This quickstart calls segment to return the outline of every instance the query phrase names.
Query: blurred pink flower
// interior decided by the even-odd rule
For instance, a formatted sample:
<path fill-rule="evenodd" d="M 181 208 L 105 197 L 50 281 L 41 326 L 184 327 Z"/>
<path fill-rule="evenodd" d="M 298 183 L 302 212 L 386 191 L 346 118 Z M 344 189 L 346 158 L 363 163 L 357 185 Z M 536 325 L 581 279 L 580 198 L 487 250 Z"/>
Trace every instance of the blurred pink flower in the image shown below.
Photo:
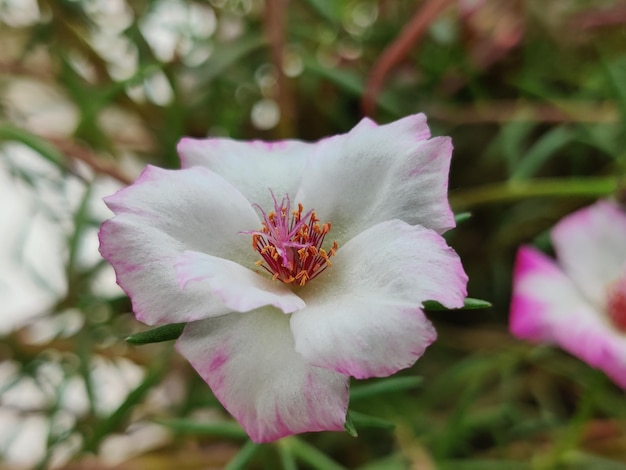
<path fill-rule="evenodd" d="M 131 298 L 137 319 L 148 324 L 188 323 L 176 346 L 205 380 L 219 400 L 257 443 L 300 432 L 344 429 L 349 396 L 349 378 L 385 377 L 413 364 L 437 335 L 421 309 L 425 300 L 435 300 L 452 309 L 463 305 L 467 280 L 459 258 L 440 235 L 455 225 L 447 198 L 447 183 L 452 147 L 449 137 L 431 138 L 424 115 L 414 115 L 381 127 L 366 119 L 348 133 L 309 143 L 297 141 L 265 142 L 240 142 L 222 138 L 199 140 L 185 138 L 179 143 L 182 170 L 166 170 L 149 166 L 134 184 L 105 199 L 116 216 L 103 224 L 100 233 L 102 255 L 114 266 L 119 284 Z"/>
<path fill-rule="evenodd" d="M 511 308 L 510 329 L 515 336 L 533 341 L 555 343 L 592 366 L 602 370 L 621 387 L 626 388 L 626 213 L 611 202 L 599 201 L 564 218 L 552 229 L 551 236 L 558 260 L 558 264 L 532 247 L 525 246 L 519 249 L 515 266 L 513 296 Z"/>

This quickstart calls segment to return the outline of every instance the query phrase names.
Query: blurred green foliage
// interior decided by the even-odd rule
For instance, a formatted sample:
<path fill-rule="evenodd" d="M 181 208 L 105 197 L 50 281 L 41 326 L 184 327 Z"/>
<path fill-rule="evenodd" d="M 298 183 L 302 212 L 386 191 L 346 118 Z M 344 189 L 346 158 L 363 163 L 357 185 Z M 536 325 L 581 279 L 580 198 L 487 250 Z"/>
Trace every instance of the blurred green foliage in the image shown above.
<path fill-rule="evenodd" d="M 21 462 L 13 451 L 28 418 L 41 415 L 45 444 L 32 466 L 82 468 L 199 468 L 429 469 L 626 468 L 626 413 L 622 393 L 601 374 L 557 349 L 520 343 L 506 333 L 512 262 L 516 247 L 527 242 L 549 250 L 546 232 L 561 216 L 602 196 L 625 198 L 626 132 L 626 7 L 619 0 L 480 0 L 474 1 L 278 0 L 0 0 L 0 151 L 8 174 L 39 199 L 37 210 L 63 229 L 65 250 L 61 250 L 65 288 L 53 290 L 53 300 L 2 334 L 0 411 L 14 429 L 0 444 L 4 468 L 17 468 Z M 374 96 L 376 120 L 386 122 L 411 113 L 426 112 L 434 135 L 451 135 L 455 148 L 449 188 L 453 209 L 472 213 L 447 237 L 461 256 L 470 278 L 470 296 L 494 302 L 490 310 L 430 311 L 440 337 L 415 367 L 391 379 L 354 384 L 350 416 L 358 437 L 333 433 L 298 436 L 261 446 L 250 443 L 187 364 L 172 352 L 171 343 L 130 347 L 123 339 L 146 328 L 134 321 L 126 296 L 101 292 L 106 263 L 83 254 L 106 215 L 95 209 L 103 182 L 115 186 L 131 180 L 145 163 L 177 168 L 176 144 L 182 136 L 226 135 L 240 139 L 317 138 L 349 130 L 361 117 L 376 71 L 384 78 L 382 92 Z M 409 45 L 396 51 L 392 67 L 381 67 L 382 59 L 407 25 L 430 5 L 441 9 Z M 42 401 L 12 404 L 11 390 L 26 381 L 43 395 Z M 104 363 L 126 377 L 123 386 L 103 383 L 97 372 Z M 78 386 L 88 402 L 75 411 L 66 392 Z M 112 448 L 124 447 L 114 437 L 134 442 L 123 457 L 106 459 Z M 46 163 L 43 173 L 24 163 L 24 150 Z M 63 208 L 47 200 L 45 191 L 71 195 Z M 104 393 L 114 388 L 120 397 L 105 407 Z M 35 325 L 46 330 L 45 339 L 32 339 Z M 152 425 L 168 433 L 139 434 Z"/>

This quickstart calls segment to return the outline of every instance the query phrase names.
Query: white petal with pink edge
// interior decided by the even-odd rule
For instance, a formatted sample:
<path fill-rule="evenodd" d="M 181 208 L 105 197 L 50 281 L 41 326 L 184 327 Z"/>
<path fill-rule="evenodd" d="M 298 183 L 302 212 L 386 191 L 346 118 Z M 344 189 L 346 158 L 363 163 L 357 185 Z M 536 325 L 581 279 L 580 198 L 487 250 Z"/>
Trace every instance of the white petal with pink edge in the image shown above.
<path fill-rule="evenodd" d="M 300 189 L 294 200 L 302 203 L 307 208 L 314 208 L 321 220 L 332 222 L 334 229 L 334 236 L 341 244 L 372 225 L 390 219 L 401 219 L 412 225 L 419 224 L 441 233 L 455 226 L 453 214 L 450 209 L 447 198 L 448 175 L 452 149 L 451 140 L 445 137 L 429 139 L 430 135 L 425 116 L 420 114 L 377 127 L 372 121 L 364 120 L 349 133 L 325 139 L 316 144 L 315 153 L 308 159 Z"/>
<path fill-rule="evenodd" d="M 180 287 L 184 290 L 190 285 L 199 283 L 216 297 L 225 305 L 237 312 L 244 312 L 265 306 L 271 305 L 281 310 L 285 313 L 291 313 L 305 307 L 304 301 L 295 294 L 284 284 L 262 276 L 255 272 L 232 261 L 193 251 L 186 251 L 177 258 L 175 266 Z"/>
<path fill-rule="evenodd" d="M 434 329 L 421 310 L 424 300 L 435 300 L 450 308 L 462 307 L 465 298 L 467 279 L 458 256 L 436 232 L 420 226 L 412 226 L 402 221 L 392 220 L 375 225 L 340 247 L 331 267 L 306 287 L 301 294 L 308 307 L 291 315 L 291 326 L 296 343 L 296 350 L 315 365 L 360 378 L 389 375 L 413 364 L 437 337 Z"/>
<path fill-rule="evenodd" d="M 347 376 L 312 366 L 295 352 L 288 317 L 272 308 L 266 308 L 247 313 L 225 316 L 188 324 L 177 342 L 177 350 L 185 356 L 211 388 L 217 398 L 244 428 L 254 442 L 268 442 L 294 433 L 329 430 L 343 431 L 349 396 L 348 390 L 349 380 Z"/>
<path fill-rule="evenodd" d="M 602 370 L 620 386 L 626 389 L 626 336 L 614 328 L 604 312 L 598 309 L 584 298 L 577 287 L 551 259 L 531 247 L 521 247 L 518 252 L 515 266 L 513 295 L 511 307 L 510 330 L 516 337 L 535 341 L 556 343 L 564 349 L 592 366 Z"/>
<path fill-rule="evenodd" d="M 626 274 L 626 213 L 611 202 L 601 200 L 562 219 L 554 228 L 551 233 L 560 264 L 568 275 L 589 300 L 593 301 L 599 308 L 604 308 L 604 304 L 608 285 Z"/>
<path fill-rule="evenodd" d="M 315 144 L 291 140 L 273 142 L 253 141 L 244 142 L 223 138 L 200 139 L 184 138 L 177 144 L 183 168 L 202 166 L 210 169 L 220 175 L 243 192 L 247 199 L 264 207 L 271 207 L 272 203 L 270 188 L 278 198 L 288 194 L 294 196 L 299 185 L 306 159 L 315 148 Z"/>
<path fill-rule="evenodd" d="M 112 264 L 116 272 L 118 283 L 131 298 L 134 312 L 139 320 L 148 324 L 169 323 L 197 320 L 209 316 L 226 313 L 230 310 L 217 298 L 198 286 L 192 286 L 183 293 L 179 287 L 174 267 L 176 259 L 184 250 L 193 250 L 239 261 L 251 267 L 255 261 L 254 253 L 250 248 L 250 238 L 237 232 L 260 226 L 260 222 L 249 201 L 235 188 L 215 173 L 201 167 L 184 170 L 165 170 L 149 166 L 134 184 L 120 191 L 104 200 L 117 216 L 102 225 L 100 233 L 100 252 Z"/>

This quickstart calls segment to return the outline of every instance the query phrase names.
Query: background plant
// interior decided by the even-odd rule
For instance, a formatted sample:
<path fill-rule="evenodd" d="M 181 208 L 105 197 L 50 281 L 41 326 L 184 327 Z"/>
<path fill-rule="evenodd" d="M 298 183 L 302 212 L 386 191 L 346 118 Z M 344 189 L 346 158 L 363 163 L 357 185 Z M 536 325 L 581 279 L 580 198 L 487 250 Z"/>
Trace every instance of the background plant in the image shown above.
<path fill-rule="evenodd" d="M 625 200 L 623 178 L 626 159 L 626 7 L 618 0 L 413 1 L 365 0 L 0 0 L 0 153 L 1 233 L 0 454 L 6 469 L 27 466 L 154 468 L 432 468 L 626 468 L 624 395 L 602 375 L 559 350 L 517 342 L 506 332 L 512 261 L 517 245 L 530 242 L 549 251 L 548 229 L 565 214 L 602 196 Z M 205 385 L 173 351 L 170 343 L 134 346 L 123 339 L 144 329 L 129 313 L 130 303 L 114 285 L 111 270 L 97 255 L 96 227 L 109 215 L 99 199 L 134 178 L 146 163 L 176 168 L 175 145 L 181 136 L 226 135 L 242 139 L 316 138 L 349 130 L 366 113 L 383 123 L 420 110 L 427 114 L 434 135 L 452 135 L 455 146 L 449 194 L 455 212 L 472 212 L 448 238 L 462 258 L 470 278 L 470 295 L 492 300 L 492 309 L 457 312 L 430 311 L 440 337 L 415 367 L 393 378 L 354 385 L 351 408 L 358 438 L 329 432 L 290 438 L 268 445 L 254 446 L 223 411 Z"/>

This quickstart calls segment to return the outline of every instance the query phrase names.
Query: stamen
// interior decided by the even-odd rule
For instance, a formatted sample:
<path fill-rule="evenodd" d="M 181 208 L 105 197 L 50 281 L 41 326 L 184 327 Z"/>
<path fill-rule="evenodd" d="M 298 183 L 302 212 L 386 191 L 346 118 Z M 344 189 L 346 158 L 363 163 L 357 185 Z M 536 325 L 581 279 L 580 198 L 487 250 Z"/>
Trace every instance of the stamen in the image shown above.
<path fill-rule="evenodd" d="M 608 286 L 607 299 L 607 303 L 606 308 L 608 315 L 616 328 L 622 332 L 626 333 L 626 276 L 615 281 Z"/>
<path fill-rule="evenodd" d="M 322 273 L 326 268 L 331 266 L 330 258 L 335 255 L 339 245 L 334 241 L 330 249 L 326 250 L 322 247 L 325 237 L 331 231 L 331 223 L 325 223 L 320 226 L 319 221 L 314 211 L 305 212 L 302 204 L 298 203 L 297 209 L 291 210 L 291 202 L 287 194 L 279 204 L 273 193 L 274 210 L 267 213 L 258 205 L 253 205 L 261 214 L 263 218 L 261 230 L 255 231 L 247 231 L 243 233 L 252 235 L 252 246 L 261 255 L 261 259 L 255 263 L 269 273 L 273 279 L 289 284 L 293 283 L 302 286 Z"/>

